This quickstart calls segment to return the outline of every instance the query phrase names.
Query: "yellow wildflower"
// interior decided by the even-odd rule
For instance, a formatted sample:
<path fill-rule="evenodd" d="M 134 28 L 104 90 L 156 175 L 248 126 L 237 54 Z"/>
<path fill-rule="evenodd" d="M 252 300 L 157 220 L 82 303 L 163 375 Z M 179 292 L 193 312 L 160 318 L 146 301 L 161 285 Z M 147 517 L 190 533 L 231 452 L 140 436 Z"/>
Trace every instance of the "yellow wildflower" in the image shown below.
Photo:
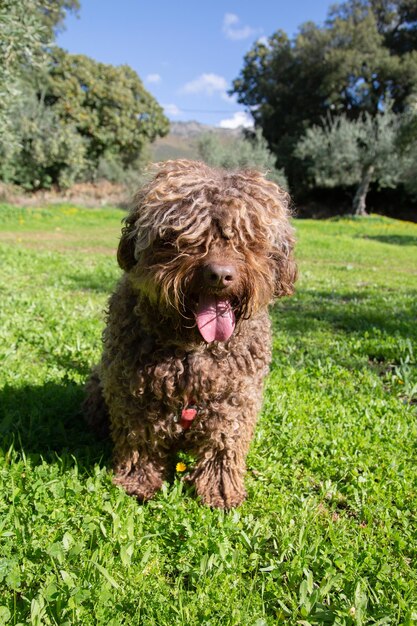
<path fill-rule="evenodd" d="M 180 462 L 176 464 L 176 471 L 179 472 L 184 472 L 187 468 L 187 467 L 184 462 Z"/>

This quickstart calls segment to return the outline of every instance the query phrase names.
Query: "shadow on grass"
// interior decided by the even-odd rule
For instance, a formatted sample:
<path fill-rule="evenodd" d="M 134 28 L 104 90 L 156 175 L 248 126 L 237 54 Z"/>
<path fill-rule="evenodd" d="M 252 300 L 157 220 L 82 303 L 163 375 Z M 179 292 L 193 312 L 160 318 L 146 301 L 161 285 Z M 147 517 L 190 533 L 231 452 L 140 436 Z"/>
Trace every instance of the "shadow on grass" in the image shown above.
<path fill-rule="evenodd" d="M 44 459 L 48 461 L 56 460 L 57 457 L 70 459 L 74 456 L 80 469 L 87 470 L 97 463 L 108 466 L 111 462 L 111 445 L 109 441 L 99 441 L 90 431 L 81 414 L 81 405 L 84 393 L 82 385 L 71 382 L 64 382 L 60 384 L 50 382 L 40 386 L 26 385 L 15 388 L 8 385 L 0 391 L 0 445 L 6 450 L 12 443 L 17 451 L 22 450 L 36 465 Z"/>
<path fill-rule="evenodd" d="M 370 236 L 366 235 L 361 237 L 364 239 L 371 240 L 394 245 L 407 246 L 417 246 L 417 237 L 409 235 L 380 235 Z"/>
<path fill-rule="evenodd" d="M 411 290 L 407 293 L 399 295 L 394 292 L 381 290 L 377 293 L 346 292 L 342 294 L 331 291 L 301 289 L 297 291 L 298 297 L 283 300 L 273 309 L 273 318 L 277 329 L 293 332 L 303 332 L 321 327 L 345 333 L 363 333 L 376 330 L 385 334 L 401 336 L 405 339 L 417 339 L 417 326 L 415 322 L 415 303 L 417 299 L 417 290 Z"/>

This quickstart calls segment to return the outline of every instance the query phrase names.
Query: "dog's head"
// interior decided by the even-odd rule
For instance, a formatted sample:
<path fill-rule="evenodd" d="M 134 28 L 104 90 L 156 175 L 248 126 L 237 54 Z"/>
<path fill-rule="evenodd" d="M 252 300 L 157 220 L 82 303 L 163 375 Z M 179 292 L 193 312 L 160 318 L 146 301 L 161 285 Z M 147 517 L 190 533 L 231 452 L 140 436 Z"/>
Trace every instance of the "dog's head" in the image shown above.
<path fill-rule="evenodd" d="M 245 170 L 232 172 L 211 168 L 200 162 L 177 160 L 159 164 L 154 178 L 137 193 L 133 208 L 126 218 L 118 250 L 118 264 L 130 275 L 132 282 L 151 302 L 163 308 L 166 314 L 178 315 L 187 326 L 193 319 L 205 341 L 226 341 L 234 331 L 235 325 L 278 297 L 291 294 L 296 276 L 296 269 L 292 254 L 294 242 L 293 230 L 289 223 L 288 194 L 257 171 Z"/>

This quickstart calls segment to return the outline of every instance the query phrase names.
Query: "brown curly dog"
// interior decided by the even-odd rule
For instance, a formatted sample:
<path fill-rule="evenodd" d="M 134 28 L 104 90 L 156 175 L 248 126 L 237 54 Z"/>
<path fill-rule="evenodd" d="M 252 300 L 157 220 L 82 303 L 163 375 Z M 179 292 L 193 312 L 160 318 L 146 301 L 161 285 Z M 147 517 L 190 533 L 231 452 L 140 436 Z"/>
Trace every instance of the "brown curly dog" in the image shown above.
<path fill-rule="evenodd" d="M 176 450 L 183 449 L 196 455 L 196 465 L 189 477 L 202 501 L 209 506 L 229 508 L 238 506 L 245 498 L 244 480 L 245 460 L 261 405 L 263 381 L 271 358 L 271 331 L 267 307 L 275 298 L 292 293 L 296 272 L 292 256 L 293 230 L 289 223 L 288 194 L 256 171 L 230 172 L 211 168 L 200 162 L 179 160 L 160 163 L 154 177 L 135 197 L 134 207 L 125 220 L 117 256 L 124 273 L 109 302 L 102 360 L 87 383 L 86 418 L 95 429 L 103 431 L 109 420 L 114 447 L 115 482 L 142 501 L 151 498 L 169 475 Z"/>

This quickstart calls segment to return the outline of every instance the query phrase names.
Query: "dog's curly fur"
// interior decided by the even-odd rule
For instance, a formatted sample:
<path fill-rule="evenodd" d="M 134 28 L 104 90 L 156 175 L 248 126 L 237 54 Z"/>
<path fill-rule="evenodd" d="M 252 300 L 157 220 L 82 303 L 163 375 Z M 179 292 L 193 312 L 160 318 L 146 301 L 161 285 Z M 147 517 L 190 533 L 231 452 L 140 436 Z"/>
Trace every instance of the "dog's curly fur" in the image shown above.
<path fill-rule="evenodd" d="M 228 508 L 238 506 L 245 497 L 244 480 L 245 460 L 262 400 L 262 389 L 271 354 L 271 333 L 267 307 L 275 298 L 292 293 L 296 272 L 292 254 L 294 242 L 293 230 L 289 222 L 289 195 L 255 170 L 231 172 L 211 168 L 200 162 L 177 160 L 159 164 L 155 176 L 136 195 L 133 208 L 125 220 L 117 256 L 124 273 L 109 302 L 102 360 L 87 383 L 86 418 L 102 435 L 109 420 L 114 447 L 115 481 L 141 500 L 152 498 L 170 472 L 174 452 L 179 448 L 190 451 L 196 456 L 196 466 L 189 477 L 202 501 L 209 506 Z M 219 296 L 233 308 L 236 326 L 228 340 L 206 342 L 195 323 L 198 298 L 207 293 Z M 207 268 L 232 267 L 233 279 L 225 285 L 207 283 Z M 187 431 L 181 425 L 181 410 L 192 401 L 198 413 Z"/>

